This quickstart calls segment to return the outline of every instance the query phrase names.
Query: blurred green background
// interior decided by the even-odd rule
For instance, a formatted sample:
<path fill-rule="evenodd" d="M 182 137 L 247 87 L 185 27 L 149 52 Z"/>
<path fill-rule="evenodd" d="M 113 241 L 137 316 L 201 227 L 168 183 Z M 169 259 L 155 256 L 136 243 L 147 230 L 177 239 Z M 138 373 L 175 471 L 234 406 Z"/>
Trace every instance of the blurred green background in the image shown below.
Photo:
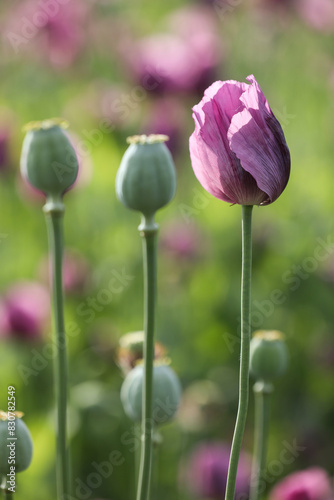
<path fill-rule="evenodd" d="M 305 449 L 275 477 L 267 488 L 292 471 L 318 464 L 333 475 L 334 353 L 333 321 L 334 273 L 334 138 L 334 21 L 327 12 L 322 20 L 303 8 L 308 2 L 276 1 L 239 2 L 132 1 L 107 0 L 29 1 L 2 2 L 0 9 L 1 43 L 0 74 L 0 195 L 1 203 L 0 232 L 1 291 L 3 305 L 21 281 L 45 283 L 46 231 L 41 200 L 20 181 L 19 163 L 24 123 L 59 115 L 68 120 L 81 164 L 79 183 L 65 198 L 66 246 L 82 264 L 77 283 L 70 283 L 66 299 L 66 318 L 72 329 L 69 342 L 71 444 L 75 485 L 82 485 L 82 498 L 122 500 L 134 499 L 136 454 L 124 435 L 138 435 L 138 430 L 125 416 L 118 396 L 123 377 L 116 360 L 119 337 L 142 328 L 143 287 L 141 243 L 137 228 L 140 216 L 125 209 L 115 197 L 115 175 L 126 146 L 126 136 L 144 132 L 169 133 L 178 176 L 176 199 L 157 216 L 160 227 L 157 338 L 165 346 L 187 394 L 176 420 L 161 430 L 165 443 L 156 451 L 152 499 L 192 499 L 179 480 L 180 469 L 195 443 L 205 440 L 231 441 L 237 402 L 241 232 L 241 208 L 221 202 L 204 192 L 192 172 L 187 141 L 194 128 L 190 108 L 201 99 L 205 87 L 218 78 L 244 81 L 247 75 L 254 74 L 283 128 L 292 158 L 291 178 L 285 191 L 273 206 L 254 208 L 253 329 L 278 329 L 285 333 L 290 353 L 290 371 L 277 383 L 273 404 L 268 460 L 276 460 L 285 444 L 296 442 Z M 16 387 L 16 409 L 23 411 L 35 444 L 32 466 L 17 477 L 17 500 L 55 500 L 55 452 L 50 319 L 37 331 L 32 332 L 23 325 L 4 328 L 0 340 L 0 408 L 6 410 L 8 384 Z M 107 460 L 112 451 L 119 451 L 125 461 L 94 487 L 87 486 L 87 479 L 94 470 L 94 464 Z M 252 449 L 253 397 L 251 397 L 244 447 L 250 453 Z M 103 304 L 99 299 L 113 278 L 116 285 L 111 298 Z M 38 300 L 35 308 L 49 319 L 49 313 Z M 210 381 L 213 395 L 203 386 L 198 381 Z"/>

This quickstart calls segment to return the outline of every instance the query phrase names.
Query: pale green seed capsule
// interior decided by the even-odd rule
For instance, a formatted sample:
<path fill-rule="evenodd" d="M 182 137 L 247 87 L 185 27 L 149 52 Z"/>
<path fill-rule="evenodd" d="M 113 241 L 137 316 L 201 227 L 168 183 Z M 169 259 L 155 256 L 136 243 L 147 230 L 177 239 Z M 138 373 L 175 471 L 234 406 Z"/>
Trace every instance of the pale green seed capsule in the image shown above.
<path fill-rule="evenodd" d="M 16 420 L 9 420 L 7 413 L 0 411 L 0 475 L 6 476 L 12 470 L 10 465 L 15 466 L 15 473 L 23 471 L 29 467 L 32 459 L 33 449 L 33 445 L 30 433 L 26 425 L 22 419 L 23 414 L 20 412 L 15 412 Z M 10 418 L 12 418 L 12 414 L 10 414 Z"/>
<path fill-rule="evenodd" d="M 153 405 L 152 414 L 153 422 L 157 425 L 161 425 L 170 421 L 174 416 L 178 408 L 181 396 L 181 386 L 178 378 L 174 371 L 167 365 L 160 364 L 153 367 Z M 127 375 L 121 389 L 121 398 L 124 409 L 128 417 L 135 421 L 140 421 L 142 416 L 142 393 L 143 387 L 144 369 L 143 365 L 138 365 Z"/>
<path fill-rule="evenodd" d="M 59 119 L 52 119 L 39 122 L 33 122 L 24 127 L 27 132 L 23 142 L 21 161 L 21 174 L 32 186 L 46 195 L 55 198 L 62 196 L 75 182 L 78 172 L 78 162 L 76 154 L 72 145 L 64 129 L 67 127 L 67 123 Z"/>
<path fill-rule="evenodd" d="M 256 380 L 261 380 L 266 382 L 270 382 L 274 379 L 284 374 L 287 368 L 288 362 L 288 351 L 284 339 L 284 335 L 278 331 L 259 331 L 254 333 L 253 337 L 250 344 L 250 369 L 251 373 Z"/>
<path fill-rule="evenodd" d="M 123 157 L 116 178 L 116 193 L 121 202 L 128 208 L 139 211 L 147 217 L 153 216 L 156 211 L 166 205 L 173 198 L 176 188 L 176 176 L 175 169 L 172 157 L 168 149 L 164 143 L 169 138 L 161 135 L 155 135 L 145 136 L 133 136 L 128 139 L 130 145 Z"/>

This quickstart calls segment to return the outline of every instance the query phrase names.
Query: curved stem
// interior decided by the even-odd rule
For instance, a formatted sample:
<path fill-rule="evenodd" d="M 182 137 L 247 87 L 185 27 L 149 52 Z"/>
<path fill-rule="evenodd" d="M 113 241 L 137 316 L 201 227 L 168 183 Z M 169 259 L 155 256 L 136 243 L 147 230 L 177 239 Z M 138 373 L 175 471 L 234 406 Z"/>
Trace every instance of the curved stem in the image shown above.
<path fill-rule="evenodd" d="M 59 208 L 45 210 L 49 237 L 50 254 L 52 262 L 53 313 L 54 315 L 54 331 L 56 352 L 54 369 L 55 371 L 54 377 L 57 406 L 57 488 L 59 500 L 67 497 L 70 492 L 70 481 L 69 462 L 67 444 L 67 367 L 66 344 L 66 338 L 64 322 L 62 279 L 63 236 L 63 220 L 64 208 Z"/>
<path fill-rule="evenodd" d="M 156 246 L 157 232 L 158 226 L 149 219 L 144 218 L 143 222 L 139 227 L 140 233 L 143 238 L 144 285 L 144 329 L 145 333 L 144 348 L 144 373 L 142 417 L 142 442 L 138 485 L 137 494 L 137 500 L 148 500 L 150 495 L 150 491 L 152 460 L 152 442 L 153 430 L 152 407 L 153 383 L 154 336 L 155 309 L 157 253 Z"/>
<path fill-rule="evenodd" d="M 241 340 L 240 363 L 239 386 L 239 400 L 238 409 L 232 444 L 226 489 L 225 500 L 234 500 L 237 471 L 245 425 L 247 414 L 249 394 L 249 362 L 250 340 L 250 320 L 251 298 L 251 278 L 252 256 L 252 206 L 248 205 L 242 205 L 242 269 L 241 292 Z"/>
<path fill-rule="evenodd" d="M 267 447 L 270 413 L 270 395 L 272 391 L 271 387 L 267 388 L 265 384 L 261 382 L 254 384 L 255 404 L 255 421 L 254 444 L 254 449 L 252 469 L 250 500 L 258 500 L 260 493 L 264 493 L 259 491 L 260 487 L 260 480 L 265 469 L 267 448 Z"/>

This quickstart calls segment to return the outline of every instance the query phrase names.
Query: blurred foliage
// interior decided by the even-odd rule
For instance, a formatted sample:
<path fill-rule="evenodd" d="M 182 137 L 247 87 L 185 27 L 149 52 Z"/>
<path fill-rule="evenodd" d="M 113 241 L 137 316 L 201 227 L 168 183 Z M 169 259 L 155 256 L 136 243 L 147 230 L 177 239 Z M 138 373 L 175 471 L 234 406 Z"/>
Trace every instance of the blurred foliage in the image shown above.
<path fill-rule="evenodd" d="M 87 259 L 91 272 L 89 288 L 66 297 L 66 317 L 73 331 L 69 338 L 71 447 L 75 488 L 81 488 L 82 498 L 104 498 L 112 500 L 131 500 L 134 496 L 139 431 L 125 416 L 118 396 L 123 377 L 116 361 L 117 340 L 125 333 L 142 329 L 142 278 L 141 241 L 137 230 L 139 216 L 126 210 L 115 197 L 115 175 L 124 150 L 126 136 L 143 131 L 158 96 L 147 90 L 136 99 L 137 83 L 124 61 L 124 51 L 135 50 L 137 38 L 167 30 L 169 15 L 186 4 L 178 0 L 168 2 L 87 0 L 80 51 L 69 65 L 54 65 L 43 51 L 48 41 L 38 34 L 22 44 L 16 52 L 5 37 L 13 18 L 22 23 L 18 9 L 26 2 L 21 1 L 1 3 L 0 20 L 3 36 L 0 63 L 0 129 L 8 133 L 9 154 L 0 174 L 1 219 L 0 224 L 1 293 L 20 280 L 41 280 L 38 268 L 48 249 L 42 203 L 26 192 L 19 178 L 19 160 L 25 122 L 61 115 L 70 121 L 87 179 L 66 195 L 65 227 L 67 247 L 77 251 Z M 334 84 L 333 33 L 316 30 L 305 23 L 288 3 L 243 2 L 223 11 L 224 2 L 207 3 L 223 49 L 215 78 L 242 80 L 253 72 L 282 125 L 292 155 L 292 173 L 286 192 L 271 206 L 254 209 L 253 329 L 277 329 L 285 332 L 290 353 L 290 365 L 287 375 L 275 385 L 268 460 L 277 460 L 285 442 L 296 442 L 305 448 L 291 465 L 285 465 L 279 476 L 272 477 L 272 484 L 293 470 L 318 464 L 334 474 L 332 454 L 334 401 L 333 396 L 334 339 L 333 335 L 334 257 L 333 136 Z M 231 207 L 206 194 L 198 183 L 191 168 L 187 145 L 192 129 L 191 108 L 202 96 L 197 91 L 175 94 L 180 118 L 175 124 L 180 145 L 174 154 L 178 175 L 178 192 L 172 203 L 159 214 L 160 236 L 157 337 L 166 347 L 185 390 L 199 379 L 214 382 L 220 396 L 219 410 L 212 409 L 195 426 L 190 425 L 196 409 L 182 409 L 180 417 L 160 431 L 165 439 L 155 456 L 153 499 L 189 498 L 178 483 L 178 468 L 196 442 L 206 438 L 231 442 L 237 399 L 241 237 L 240 206 Z M 8 384 L 16 387 L 16 409 L 23 411 L 36 447 L 31 467 L 18 477 L 16 500 L 55 500 L 55 491 L 51 328 L 48 324 L 42 337 L 34 341 L 18 336 L 0 339 L 0 406 L 6 411 Z M 121 125 L 104 105 L 103 96 L 117 87 L 122 95 L 132 96 Z M 189 253 L 170 249 L 174 224 L 199 232 Z M 244 447 L 252 452 L 253 401 L 251 397 Z M 118 290 L 105 305 L 98 300 L 115 276 Z M 114 460 L 112 471 L 94 482 L 97 464 Z M 114 129 L 110 132 L 101 130 L 101 121 L 106 115 Z M 94 298 L 99 310 L 88 303 Z M 89 181 L 90 162 L 94 171 Z"/>

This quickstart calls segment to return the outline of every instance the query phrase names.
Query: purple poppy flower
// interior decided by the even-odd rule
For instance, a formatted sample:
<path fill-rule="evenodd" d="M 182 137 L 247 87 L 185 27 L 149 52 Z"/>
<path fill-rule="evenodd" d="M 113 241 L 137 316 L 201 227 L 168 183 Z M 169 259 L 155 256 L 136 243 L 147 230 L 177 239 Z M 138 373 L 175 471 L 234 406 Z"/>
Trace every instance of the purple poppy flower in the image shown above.
<path fill-rule="evenodd" d="M 167 135 L 170 139 L 165 143 L 175 157 L 179 153 L 182 143 L 182 136 L 185 125 L 185 111 L 179 99 L 170 96 L 157 99 L 152 103 L 152 105 L 145 122 L 142 127 L 143 132 L 147 134 L 158 134 Z"/>
<path fill-rule="evenodd" d="M 221 40 L 216 33 L 215 19 L 211 11 L 203 8 L 189 9 L 174 12 L 170 22 L 171 28 L 168 32 L 153 35 L 142 39 L 122 47 L 123 58 L 127 62 L 134 77 L 148 92 L 157 94 L 172 93 L 185 93 L 203 91 L 203 85 L 212 80 L 221 58 Z"/>
<path fill-rule="evenodd" d="M 273 488 L 269 496 L 269 500 L 328 500 L 332 498 L 333 494 L 329 477 L 326 471 L 320 468 L 315 467 L 302 471 L 296 472 L 286 477 Z"/>
<path fill-rule="evenodd" d="M 63 263 L 63 286 L 66 293 L 75 295 L 78 294 L 83 294 L 88 288 L 90 280 L 90 272 L 89 265 L 85 258 L 77 251 L 72 250 L 64 252 Z M 39 269 L 39 275 L 42 281 L 49 284 L 49 270 L 50 262 L 49 258 L 45 258 L 41 263 Z"/>
<path fill-rule="evenodd" d="M 198 258 L 203 251 L 204 245 L 202 241 L 206 239 L 197 226 L 176 220 L 174 220 L 168 225 L 166 225 L 161 237 L 161 247 L 167 254 L 177 259 L 186 261 Z"/>
<path fill-rule="evenodd" d="M 8 155 L 9 143 L 8 145 L 9 139 L 9 135 L 6 131 L 2 130 L 0 130 L 0 171 L 1 171 L 5 170 L 8 166 Z"/>
<path fill-rule="evenodd" d="M 332 0 L 297 0 L 296 5 L 297 10 L 301 18 L 311 27 L 316 30 L 328 33 L 334 31 L 334 5 Z"/>
<path fill-rule="evenodd" d="M 0 315 L 1 335 L 5 337 L 15 337 L 23 339 L 32 340 L 40 338 L 47 319 L 50 313 L 50 302 L 48 289 L 39 283 L 33 282 L 23 282 L 13 285 L 7 292 L 2 302 L 0 309 Z"/>
<path fill-rule="evenodd" d="M 225 496 L 230 450 L 224 443 L 215 442 L 213 443 L 201 443 L 194 449 L 186 466 L 181 472 L 181 481 L 184 482 L 189 492 L 198 498 L 202 498 L 218 500 L 223 500 Z M 247 496 L 249 490 L 249 486 L 251 470 L 249 457 L 245 454 L 241 454 L 238 470 L 235 497 Z"/>
<path fill-rule="evenodd" d="M 16 9 L 12 11 L 7 21 L 3 34 L 16 53 L 29 49 L 32 56 L 43 54 L 50 64 L 58 68 L 64 68 L 70 66 L 77 58 L 85 42 L 85 24 L 89 8 L 86 3 L 79 0 L 72 0 L 68 2 L 41 2 L 37 0 L 25 0 Z"/>
<path fill-rule="evenodd" d="M 195 130 L 190 139 L 190 153 L 193 169 L 198 180 L 207 191 L 219 199 L 233 204 L 250 205 L 263 205 L 270 204 L 278 198 L 286 186 L 290 172 L 290 156 L 281 126 L 270 109 L 269 105 L 254 76 L 246 77 L 251 85 L 234 81 L 217 81 L 207 89 L 201 102 L 193 108 L 193 116 L 195 123 Z"/>

